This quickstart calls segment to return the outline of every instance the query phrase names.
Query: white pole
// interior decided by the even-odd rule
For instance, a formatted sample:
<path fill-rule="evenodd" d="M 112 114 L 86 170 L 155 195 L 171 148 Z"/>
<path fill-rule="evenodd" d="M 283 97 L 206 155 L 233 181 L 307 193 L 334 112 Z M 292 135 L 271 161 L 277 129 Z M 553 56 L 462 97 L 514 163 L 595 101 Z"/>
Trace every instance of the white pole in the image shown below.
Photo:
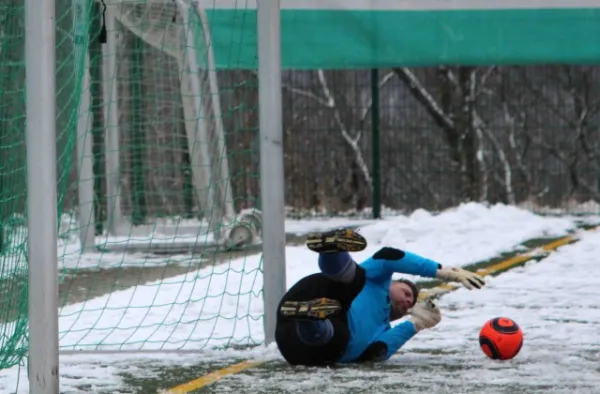
<path fill-rule="evenodd" d="M 219 162 L 219 179 L 218 183 L 221 190 L 218 198 L 222 199 L 221 203 L 224 207 L 223 213 L 226 218 L 232 219 L 235 213 L 231 180 L 229 168 L 227 150 L 225 142 L 225 134 L 221 107 L 216 65 L 213 48 L 208 17 L 204 9 L 196 2 L 196 11 L 201 22 L 207 56 L 207 70 L 209 79 L 210 93 L 210 99 L 213 105 L 213 113 L 216 126 L 216 158 Z"/>
<path fill-rule="evenodd" d="M 95 250 L 95 226 L 94 193 L 93 155 L 92 146 L 93 138 L 91 132 L 92 118 L 90 61 L 88 49 L 89 19 L 89 2 L 85 0 L 77 0 L 74 4 L 76 9 L 79 13 L 75 18 L 76 45 L 77 53 L 75 60 L 78 67 L 83 64 L 83 69 L 77 71 L 77 77 L 83 78 L 78 111 L 77 136 L 77 146 L 78 194 L 79 216 L 79 235 L 81 247 L 81 252 L 91 252 Z"/>
<path fill-rule="evenodd" d="M 102 46 L 103 61 L 102 62 L 103 98 L 105 129 L 105 160 L 106 182 L 107 212 L 107 224 L 108 234 L 119 235 L 119 229 L 124 223 L 120 200 L 120 184 L 119 123 L 117 81 L 117 33 L 113 7 L 106 7 L 105 18 L 107 33 L 107 41 Z"/>
<path fill-rule="evenodd" d="M 183 56 L 187 66 L 183 71 L 182 79 L 186 78 L 189 82 L 195 108 L 195 120 L 196 126 L 194 130 L 187 130 L 189 155 L 192 166 L 192 181 L 200 202 L 200 207 L 209 223 L 209 229 L 213 230 L 215 241 L 219 241 L 222 216 L 217 204 L 217 185 L 213 183 L 214 179 L 212 178 L 213 170 L 210 149 L 209 151 L 210 137 L 208 132 L 207 119 L 203 106 L 201 84 L 197 59 L 196 44 L 193 28 L 190 24 L 189 17 L 190 7 L 181 0 L 177 0 L 176 4 L 183 20 L 185 38 L 185 43 Z"/>
<path fill-rule="evenodd" d="M 26 28 L 25 51 L 26 79 L 26 121 L 27 173 L 28 276 L 29 344 L 29 382 L 31 394 L 59 394 L 58 321 L 57 203 L 56 142 L 55 27 L 55 0 L 25 0 L 25 24 Z"/>
<path fill-rule="evenodd" d="M 77 135 L 77 143 L 76 147 L 77 151 L 79 222 L 79 235 L 82 253 L 87 252 L 91 252 L 95 250 L 95 220 L 94 197 L 93 151 L 92 146 L 93 138 L 91 133 L 92 119 L 91 96 L 91 78 L 89 70 L 89 55 L 86 50 L 83 76 L 83 83 L 78 114 Z"/>
<path fill-rule="evenodd" d="M 259 103 L 260 173 L 261 201 L 263 225 L 263 287 L 265 316 L 264 320 L 265 340 L 267 344 L 274 341 L 277 306 L 286 289 L 284 190 L 284 174 L 283 151 L 281 72 L 280 7 L 280 0 L 259 0 L 257 6 L 258 47 Z"/>

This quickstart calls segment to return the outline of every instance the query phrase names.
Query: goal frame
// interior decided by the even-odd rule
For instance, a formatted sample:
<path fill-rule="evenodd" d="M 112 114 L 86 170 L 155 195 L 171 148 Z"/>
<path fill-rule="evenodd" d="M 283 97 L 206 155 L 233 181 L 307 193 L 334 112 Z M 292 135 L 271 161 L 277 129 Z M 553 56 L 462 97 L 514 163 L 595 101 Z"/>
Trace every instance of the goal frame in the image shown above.
<path fill-rule="evenodd" d="M 116 73 L 118 61 L 117 27 L 119 21 L 124 29 L 128 28 L 148 45 L 155 45 L 148 36 L 127 26 L 116 16 L 115 8 L 120 4 L 168 4 L 163 0 L 142 1 L 138 0 L 107 0 L 102 3 L 104 21 L 106 28 L 106 42 L 102 46 L 103 61 L 101 65 L 104 120 L 105 168 L 107 211 L 105 227 L 108 236 L 148 235 L 152 230 L 165 234 L 195 234 L 211 232 L 214 242 L 199 244 L 187 241 L 174 241 L 162 242 L 154 240 L 132 244 L 114 243 L 103 245 L 104 250 L 119 252 L 144 252 L 179 253 L 202 250 L 228 244 L 250 243 L 255 234 L 244 234 L 246 239 L 232 239 L 220 224 L 223 220 L 233 223 L 238 219 L 234 210 L 232 190 L 229 174 L 229 167 L 226 150 L 216 66 L 211 41 L 209 20 L 200 2 L 175 1 L 176 6 L 184 21 L 185 51 L 172 51 L 166 54 L 175 58 L 179 67 L 180 83 L 180 95 L 185 115 L 185 129 L 191 165 L 192 182 L 198 207 L 216 207 L 209 210 L 208 225 L 200 228 L 194 226 L 171 228 L 158 220 L 153 224 L 135 225 L 123 215 L 121 206 L 119 141 L 120 137 L 118 96 L 116 84 Z M 79 235 L 82 253 L 96 250 L 93 174 L 92 144 L 86 136 L 90 128 L 91 114 L 87 115 L 91 103 L 89 50 L 86 44 L 85 52 L 84 83 L 80 99 L 80 114 L 77 131 L 78 180 L 83 187 L 79 190 L 79 215 L 81 223 Z M 212 115 L 215 122 L 215 146 L 211 153 L 207 144 L 201 141 L 211 141 L 206 122 L 207 116 L 203 101 L 197 50 L 198 46 L 204 46 L 206 54 L 208 81 Z M 188 22 L 190 8 L 195 11 L 202 25 L 204 42 L 199 44 Z M 75 4 L 91 4 L 91 0 L 74 0 Z M 207 187 L 215 176 L 218 181 L 214 187 Z M 82 20 L 89 20 L 88 15 L 82 15 Z M 215 152 L 220 153 L 222 157 L 214 157 Z M 79 5 L 80 10 L 89 8 Z M 240 238 L 239 231 L 233 236 Z"/>
<path fill-rule="evenodd" d="M 37 0 L 25 0 L 26 43 L 25 48 L 27 90 L 26 110 L 28 119 L 26 128 L 28 169 L 27 175 L 28 191 L 27 198 L 29 317 L 29 381 L 31 394 L 59 394 L 59 352 L 58 323 L 59 319 L 57 242 L 58 236 L 56 166 L 56 89 L 54 78 L 56 71 L 55 56 L 55 0 L 46 0 L 41 6 Z M 280 0 L 265 0 L 257 2 L 259 99 L 260 173 L 262 211 L 262 258 L 265 344 L 274 342 L 276 307 L 286 288 L 285 267 L 284 184 L 281 82 L 281 53 Z M 78 178 L 84 186 L 78 191 L 80 200 L 80 220 L 88 218 L 88 226 L 81 230 L 82 250 L 94 249 L 93 200 L 93 172 L 89 178 L 92 166 L 91 139 L 82 135 L 84 129 L 89 130 L 91 119 L 89 113 L 90 96 L 82 95 L 80 104 L 77 128 Z M 85 48 L 83 71 L 78 74 L 83 80 L 83 91 L 89 91 L 90 78 L 89 67 L 89 54 Z M 105 0 L 106 6 L 126 2 L 146 3 L 145 1 L 125 0 Z M 118 118 L 108 112 L 107 127 L 117 123 Z M 110 89 L 103 94 L 112 99 L 117 91 Z M 202 1 L 192 3 L 201 7 Z M 89 114 L 81 117 L 84 110 Z M 83 50 L 76 45 L 74 50 Z M 76 30 L 76 35 L 83 32 Z"/>

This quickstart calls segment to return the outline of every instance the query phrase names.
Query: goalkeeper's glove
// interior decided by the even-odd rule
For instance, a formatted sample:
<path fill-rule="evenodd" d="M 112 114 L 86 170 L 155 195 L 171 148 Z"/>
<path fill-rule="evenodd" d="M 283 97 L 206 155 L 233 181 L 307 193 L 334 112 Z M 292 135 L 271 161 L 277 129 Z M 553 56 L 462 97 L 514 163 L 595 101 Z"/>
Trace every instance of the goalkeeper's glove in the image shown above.
<path fill-rule="evenodd" d="M 436 278 L 446 282 L 459 282 L 468 289 L 471 290 L 475 288 L 480 289 L 486 284 L 483 278 L 477 274 L 460 268 L 454 267 L 442 267 L 441 265 L 436 274 Z"/>
<path fill-rule="evenodd" d="M 417 332 L 422 331 L 420 330 L 431 328 L 438 324 L 441 320 L 441 313 L 434 301 L 430 300 L 417 302 L 413 308 L 408 312 L 411 316 L 410 320 L 411 320 Z"/>

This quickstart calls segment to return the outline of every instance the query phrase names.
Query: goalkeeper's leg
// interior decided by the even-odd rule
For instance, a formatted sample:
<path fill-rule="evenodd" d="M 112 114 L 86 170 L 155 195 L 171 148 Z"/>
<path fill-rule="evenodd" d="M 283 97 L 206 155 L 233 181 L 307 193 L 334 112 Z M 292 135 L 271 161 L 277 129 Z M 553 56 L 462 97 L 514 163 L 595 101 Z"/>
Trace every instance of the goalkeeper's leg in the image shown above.
<path fill-rule="evenodd" d="M 350 335 L 346 315 L 353 300 L 363 288 L 365 280 L 365 272 L 352 259 L 347 250 L 357 251 L 366 248 L 366 240 L 354 231 L 343 229 L 309 236 L 307 246 L 312 250 L 319 253 L 319 266 L 322 272 L 303 279 L 291 288 L 281 301 L 279 308 L 276 338 L 280 351 L 286 360 L 292 364 L 315 365 L 330 364 L 337 361 L 343 354 Z"/>
<path fill-rule="evenodd" d="M 353 299 L 363 287 L 355 282 L 358 265 L 351 257 L 347 250 L 358 251 L 363 250 L 367 245 L 366 239 L 352 229 L 340 229 L 327 232 L 311 234 L 307 240 L 307 248 L 319 253 L 319 267 L 323 274 L 332 281 L 348 285 L 346 293 L 357 293 L 349 297 L 344 297 Z M 280 311 L 283 315 L 300 319 L 315 319 L 319 320 L 338 313 L 342 308 L 341 302 L 336 299 L 331 299 L 323 296 L 309 300 L 288 300 L 281 305 Z M 315 323 L 315 327 L 320 325 Z"/>
<path fill-rule="evenodd" d="M 346 286 L 340 283 L 334 282 L 321 272 L 305 277 L 288 290 L 282 299 L 279 306 L 275 339 L 282 356 L 292 365 L 306 365 L 310 366 L 329 365 L 337 362 L 344 353 L 350 337 L 346 315 L 351 301 L 347 299 L 348 293 L 344 290 Z"/>

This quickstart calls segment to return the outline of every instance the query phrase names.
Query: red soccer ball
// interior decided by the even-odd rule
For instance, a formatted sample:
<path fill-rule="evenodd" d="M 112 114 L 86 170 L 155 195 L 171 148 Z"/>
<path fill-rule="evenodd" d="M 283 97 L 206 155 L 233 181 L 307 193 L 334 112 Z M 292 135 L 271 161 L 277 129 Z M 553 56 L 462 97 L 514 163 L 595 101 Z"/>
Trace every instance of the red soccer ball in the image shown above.
<path fill-rule="evenodd" d="M 490 358 L 496 360 L 508 360 L 514 358 L 520 351 L 523 344 L 523 333 L 520 327 L 512 319 L 504 317 L 497 317 L 486 322 L 480 330 L 479 341 L 482 351 Z"/>

